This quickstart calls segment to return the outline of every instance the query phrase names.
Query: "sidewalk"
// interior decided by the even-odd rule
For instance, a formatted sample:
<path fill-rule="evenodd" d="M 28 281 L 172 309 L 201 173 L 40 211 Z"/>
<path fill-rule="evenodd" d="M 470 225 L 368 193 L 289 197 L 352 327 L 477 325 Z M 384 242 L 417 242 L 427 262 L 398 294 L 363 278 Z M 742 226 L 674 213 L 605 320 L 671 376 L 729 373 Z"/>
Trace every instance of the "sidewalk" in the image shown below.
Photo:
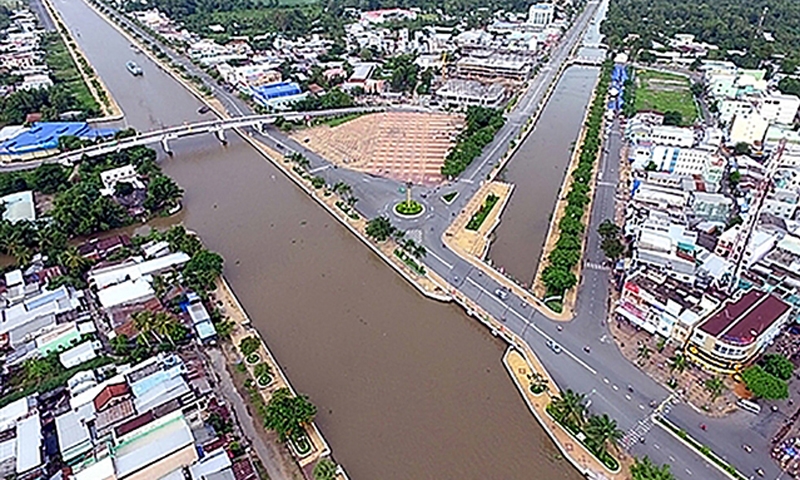
<path fill-rule="evenodd" d="M 269 402 L 273 392 L 284 387 L 296 394 L 281 369 L 257 331 L 252 326 L 249 318 L 231 290 L 224 278 L 220 278 L 217 283 L 217 289 L 213 292 L 212 296 L 225 317 L 234 322 L 235 326 L 231 334 L 230 345 L 225 348 L 227 364 L 233 367 L 238 363 L 243 362 L 250 377 L 255 380 L 254 369 L 258 363 L 266 363 L 270 366 L 273 380 L 266 386 L 255 385 L 265 405 Z M 306 427 L 306 432 L 310 445 L 310 451 L 304 454 L 299 454 L 292 446 L 287 445 L 288 450 L 294 455 L 300 468 L 304 470 L 308 467 L 312 468 L 318 460 L 330 455 L 330 449 L 314 422 Z M 238 347 L 243 338 L 253 336 L 258 338 L 262 344 L 257 352 L 259 357 L 258 361 L 251 363 L 245 361 L 241 357 Z M 274 448 L 262 461 L 272 460 L 276 457 Z M 254 422 L 260 421 L 255 417 Z"/>
<path fill-rule="evenodd" d="M 547 406 L 551 403 L 553 396 L 558 396 L 560 392 L 555 383 L 530 349 L 524 354 L 510 346 L 503 359 L 506 368 L 529 408 L 564 456 L 585 476 L 596 479 L 611 479 L 624 480 L 628 478 L 627 471 L 632 459 L 626 455 L 614 451 L 614 456 L 618 459 L 620 466 L 619 471 L 615 473 L 610 471 L 590 453 L 587 449 L 562 427 L 552 419 L 546 411 Z M 529 387 L 530 383 L 529 376 L 536 371 L 547 379 L 549 391 L 536 395 L 532 393 Z"/>
<path fill-rule="evenodd" d="M 488 248 L 492 232 L 500 222 L 502 213 L 513 189 L 512 185 L 499 182 L 487 182 L 476 192 L 456 218 L 448 227 L 442 236 L 442 242 L 457 255 L 499 283 L 519 297 L 527 302 L 534 308 L 551 320 L 564 321 L 571 321 L 571 316 L 564 313 L 558 315 L 542 304 L 541 300 L 535 296 L 528 288 L 517 283 L 497 270 L 483 259 Z M 477 232 L 466 230 L 466 225 L 483 203 L 489 193 L 494 193 L 501 197 Z"/>

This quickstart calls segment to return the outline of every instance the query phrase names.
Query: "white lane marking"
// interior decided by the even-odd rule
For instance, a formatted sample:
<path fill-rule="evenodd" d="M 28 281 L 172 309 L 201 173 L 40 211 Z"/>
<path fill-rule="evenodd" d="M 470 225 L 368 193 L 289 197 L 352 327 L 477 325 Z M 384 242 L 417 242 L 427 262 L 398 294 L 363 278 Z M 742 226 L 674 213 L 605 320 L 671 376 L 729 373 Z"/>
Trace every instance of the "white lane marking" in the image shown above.
<path fill-rule="evenodd" d="M 514 314 L 532 329 L 547 340 L 552 341 L 557 343 L 556 340 L 551 337 L 514 309 L 510 307 L 500 299 L 467 276 L 466 281 L 472 284 L 485 293 L 490 297 L 502 305 L 507 307 L 510 312 Z M 589 371 L 591 374 L 596 375 L 597 371 L 590 366 L 565 347 L 561 346 L 564 353 L 565 353 L 580 365 Z"/>
<path fill-rule="evenodd" d="M 427 248 L 427 253 L 444 265 L 450 270 L 452 270 L 453 266 L 453 265 L 445 261 L 431 250 Z"/>
<path fill-rule="evenodd" d="M 331 164 L 327 164 L 316 168 L 309 171 L 309 173 L 314 174 L 319 172 L 324 171 L 333 167 Z"/>

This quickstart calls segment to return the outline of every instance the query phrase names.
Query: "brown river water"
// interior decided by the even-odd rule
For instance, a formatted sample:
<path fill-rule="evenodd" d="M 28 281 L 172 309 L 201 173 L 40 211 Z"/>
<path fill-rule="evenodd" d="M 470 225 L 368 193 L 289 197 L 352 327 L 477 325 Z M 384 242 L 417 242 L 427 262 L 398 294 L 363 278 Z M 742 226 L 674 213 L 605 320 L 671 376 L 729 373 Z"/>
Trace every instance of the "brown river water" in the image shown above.
<path fill-rule="evenodd" d="M 353 479 L 577 479 L 580 475 L 565 462 L 529 412 L 500 361 L 506 346 L 458 308 L 426 299 L 405 282 L 272 165 L 236 136 L 229 135 L 230 145 L 223 147 L 212 137 L 174 141 L 175 157 L 164 159 L 163 169 L 186 190 L 183 212 L 176 216 L 226 259 L 225 274 L 254 323 L 265 338 L 296 389 L 309 395 L 319 409 L 317 420 L 336 457 Z M 79 0 L 54 0 L 88 58 L 126 113 L 126 122 L 140 131 L 199 119 L 197 100 L 143 56 L 132 53 L 129 42 Z M 143 77 L 133 78 L 123 65 L 132 58 L 144 69 Z"/>

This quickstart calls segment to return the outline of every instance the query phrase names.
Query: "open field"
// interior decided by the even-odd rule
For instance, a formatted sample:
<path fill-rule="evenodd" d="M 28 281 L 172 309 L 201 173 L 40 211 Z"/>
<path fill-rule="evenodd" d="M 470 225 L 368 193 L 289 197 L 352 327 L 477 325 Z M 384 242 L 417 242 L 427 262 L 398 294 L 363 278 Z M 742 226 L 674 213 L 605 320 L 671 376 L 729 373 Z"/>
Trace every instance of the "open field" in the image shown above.
<path fill-rule="evenodd" d="M 335 126 L 321 125 L 293 133 L 293 138 L 338 165 L 355 170 L 418 184 L 435 184 L 443 181 L 440 171 L 445 157 L 454 144 L 457 134 L 463 127 L 463 117 L 454 115 L 405 112 L 387 112 L 361 116 Z"/>
<path fill-rule="evenodd" d="M 637 69 L 634 82 L 636 86 L 635 93 L 635 106 L 637 111 L 646 110 L 654 110 L 664 113 L 670 111 L 681 112 L 683 125 L 691 125 L 698 116 L 698 111 L 690 87 L 689 79 L 679 75 L 643 69 Z"/>

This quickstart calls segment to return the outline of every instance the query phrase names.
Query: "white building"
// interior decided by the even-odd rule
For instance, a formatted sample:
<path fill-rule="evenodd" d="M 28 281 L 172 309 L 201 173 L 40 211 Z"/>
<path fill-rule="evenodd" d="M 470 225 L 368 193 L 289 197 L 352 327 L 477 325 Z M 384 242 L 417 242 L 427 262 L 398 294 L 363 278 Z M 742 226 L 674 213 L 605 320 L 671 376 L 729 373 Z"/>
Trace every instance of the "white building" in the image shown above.
<path fill-rule="evenodd" d="M 529 8 L 528 23 L 536 27 L 545 27 L 552 23 L 554 19 L 555 7 L 553 3 L 538 3 L 533 5 Z"/>
<path fill-rule="evenodd" d="M 774 93 L 762 99 L 760 107 L 760 114 L 770 123 L 776 123 L 790 125 L 793 123 L 798 111 L 800 108 L 800 98 L 794 95 L 787 95 L 779 93 Z"/>
<path fill-rule="evenodd" d="M 145 187 L 141 180 L 138 177 L 138 173 L 133 165 L 126 165 L 124 166 L 104 171 L 100 173 L 101 181 L 103 184 L 104 189 L 101 189 L 101 194 L 108 196 L 113 195 L 115 191 L 115 186 L 119 183 L 129 183 L 136 189 L 144 189 Z"/>
<path fill-rule="evenodd" d="M 729 137 L 732 144 L 745 143 L 752 145 L 760 146 L 769 126 L 769 121 L 763 117 L 760 113 L 754 111 L 748 114 L 736 116 L 731 125 Z"/>
<path fill-rule="evenodd" d="M 32 191 L 24 191 L 6 195 L 0 199 L 0 203 L 5 207 L 1 218 L 11 223 L 15 223 L 22 220 L 33 221 L 36 219 L 35 206 Z"/>
<path fill-rule="evenodd" d="M 683 176 L 702 175 L 706 171 L 708 163 L 711 161 L 712 155 L 711 150 L 691 148 L 682 148 L 673 146 L 657 145 L 651 149 L 651 155 L 645 164 L 635 163 L 632 168 L 640 170 L 644 169 L 652 162 L 655 166 L 656 171 L 668 172 Z"/>
<path fill-rule="evenodd" d="M 693 145 L 695 136 L 693 128 L 662 125 L 652 125 L 648 140 L 655 144 L 662 145 L 668 145 L 680 147 L 690 147 Z"/>
<path fill-rule="evenodd" d="M 729 124 L 737 116 L 750 114 L 754 108 L 752 104 L 748 101 L 740 99 L 732 99 L 726 98 L 719 101 L 718 106 L 719 110 L 718 117 L 720 121 L 725 124 Z"/>
<path fill-rule="evenodd" d="M 499 83 L 484 84 L 475 80 L 450 79 L 443 86 L 436 90 L 436 95 L 448 104 L 453 104 L 459 106 L 469 106 L 474 105 L 495 108 L 499 106 L 505 98 L 505 89 L 503 85 Z"/>

